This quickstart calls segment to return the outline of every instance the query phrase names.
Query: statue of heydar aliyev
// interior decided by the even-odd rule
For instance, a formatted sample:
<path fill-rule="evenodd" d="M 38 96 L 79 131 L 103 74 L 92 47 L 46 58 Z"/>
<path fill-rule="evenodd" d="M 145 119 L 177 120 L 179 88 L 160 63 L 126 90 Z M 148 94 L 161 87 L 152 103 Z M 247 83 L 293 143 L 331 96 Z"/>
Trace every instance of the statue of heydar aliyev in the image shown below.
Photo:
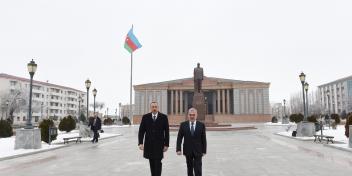
<path fill-rule="evenodd" d="M 195 94 L 196 92 L 200 93 L 202 89 L 202 83 L 204 75 L 203 73 L 203 69 L 204 68 L 200 67 L 200 63 L 197 63 L 197 67 L 195 68 L 194 69 L 194 90 Z"/>

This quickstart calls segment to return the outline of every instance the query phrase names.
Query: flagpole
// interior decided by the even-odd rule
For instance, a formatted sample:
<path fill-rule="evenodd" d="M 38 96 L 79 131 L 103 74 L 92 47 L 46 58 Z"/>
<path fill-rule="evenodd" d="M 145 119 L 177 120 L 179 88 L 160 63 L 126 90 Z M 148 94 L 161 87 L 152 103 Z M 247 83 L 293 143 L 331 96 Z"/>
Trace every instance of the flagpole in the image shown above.
<path fill-rule="evenodd" d="M 131 66 L 130 81 L 130 108 L 129 106 L 130 117 L 131 125 L 133 122 L 133 114 L 132 109 L 133 111 L 132 104 L 132 79 L 133 63 L 133 52 L 131 52 Z"/>

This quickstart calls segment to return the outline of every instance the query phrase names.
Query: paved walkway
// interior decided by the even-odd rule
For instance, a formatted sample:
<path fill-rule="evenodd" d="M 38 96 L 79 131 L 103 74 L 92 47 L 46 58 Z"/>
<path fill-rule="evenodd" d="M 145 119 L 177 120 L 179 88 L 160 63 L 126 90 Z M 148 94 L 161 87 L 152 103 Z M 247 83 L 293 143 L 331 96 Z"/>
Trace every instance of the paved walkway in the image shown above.
<path fill-rule="evenodd" d="M 352 153 L 341 151 L 308 141 L 302 141 L 294 140 L 272 134 L 273 132 L 280 131 L 281 127 L 266 127 L 262 125 L 257 125 L 257 130 L 218 132 L 207 132 L 208 144 L 208 153 L 203 159 L 203 171 L 205 176 L 284 176 L 288 175 L 301 176 L 323 176 L 327 175 L 342 176 L 350 175 L 352 172 Z M 0 176 L 43 176 L 61 176 L 84 175 L 113 176 L 121 175 L 124 176 L 149 176 L 149 165 L 148 161 L 142 158 L 142 153 L 137 148 L 137 127 L 130 128 L 108 129 L 104 131 L 111 132 L 122 133 L 122 136 L 102 141 L 98 144 L 85 143 L 79 144 L 70 144 L 72 146 L 48 152 L 4 161 L 0 161 Z M 163 175 L 170 176 L 182 176 L 186 175 L 186 170 L 185 157 L 175 155 L 175 148 L 176 132 L 171 132 L 171 146 L 163 161 Z"/>

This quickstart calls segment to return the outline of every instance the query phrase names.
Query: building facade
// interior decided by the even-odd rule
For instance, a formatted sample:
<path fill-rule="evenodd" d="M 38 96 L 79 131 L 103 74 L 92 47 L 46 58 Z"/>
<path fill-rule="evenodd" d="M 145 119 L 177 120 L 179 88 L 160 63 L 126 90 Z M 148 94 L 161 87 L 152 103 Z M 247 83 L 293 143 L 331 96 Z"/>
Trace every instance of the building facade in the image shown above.
<path fill-rule="evenodd" d="M 68 87 L 67 87 L 46 82 L 42 82 L 33 80 L 32 99 L 32 124 L 37 125 L 40 120 L 44 118 L 51 118 L 57 121 L 66 116 L 70 115 L 78 118 L 79 110 L 86 115 L 86 93 L 82 91 Z M 18 77 L 1 73 L 0 76 L 0 88 L 1 118 L 4 119 L 10 115 L 11 107 L 13 110 L 13 115 L 14 125 L 24 126 L 28 115 L 28 107 L 30 80 L 25 78 Z M 82 102 L 78 103 L 80 95 L 82 98 Z M 80 103 L 81 108 L 78 107 Z"/>
<path fill-rule="evenodd" d="M 270 83 L 234 80 L 209 77 L 204 77 L 202 88 L 205 94 L 207 111 L 206 119 L 212 120 L 218 123 L 254 122 L 259 122 L 270 121 L 271 117 L 270 113 L 269 92 Z M 150 111 L 150 102 L 154 101 L 158 102 L 160 111 L 164 113 L 168 114 L 170 124 L 177 124 L 185 120 L 187 111 L 192 105 L 194 90 L 194 83 L 193 78 L 186 78 L 177 80 L 155 83 L 136 85 L 134 86 L 135 94 L 135 107 L 133 119 L 133 124 L 140 123 L 142 115 Z"/>
<path fill-rule="evenodd" d="M 339 114 L 343 112 L 344 111 L 347 113 L 352 111 L 352 76 L 351 76 L 333 81 L 329 83 L 318 86 L 318 90 L 320 102 L 320 104 L 325 113 L 335 113 Z"/>

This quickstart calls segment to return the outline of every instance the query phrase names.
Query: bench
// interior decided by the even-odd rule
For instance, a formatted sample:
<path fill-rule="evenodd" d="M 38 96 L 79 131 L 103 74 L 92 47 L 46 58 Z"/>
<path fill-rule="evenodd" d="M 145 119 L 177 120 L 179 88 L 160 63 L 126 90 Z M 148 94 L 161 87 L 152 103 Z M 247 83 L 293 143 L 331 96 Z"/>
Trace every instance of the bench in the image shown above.
<path fill-rule="evenodd" d="M 67 143 L 68 145 L 69 141 L 69 140 L 74 139 L 76 139 L 76 143 L 80 142 L 81 144 L 81 138 L 83 138 L 78 136 L 76 137 L 71 137 L 63 138 L 64 142 L 64 144 Z"/>
<path fill-rule="evenodd" d="M 334 143 L 333 140 L 334 137 L 333 136 L 319 135 L 314 135 L 315 139 L 314 142 L 316 142 L 317 138 L 320 142 L 324 139 L 322 138 L 326 138 L 327 142 L 327 144 L 330 142 Z"/>

